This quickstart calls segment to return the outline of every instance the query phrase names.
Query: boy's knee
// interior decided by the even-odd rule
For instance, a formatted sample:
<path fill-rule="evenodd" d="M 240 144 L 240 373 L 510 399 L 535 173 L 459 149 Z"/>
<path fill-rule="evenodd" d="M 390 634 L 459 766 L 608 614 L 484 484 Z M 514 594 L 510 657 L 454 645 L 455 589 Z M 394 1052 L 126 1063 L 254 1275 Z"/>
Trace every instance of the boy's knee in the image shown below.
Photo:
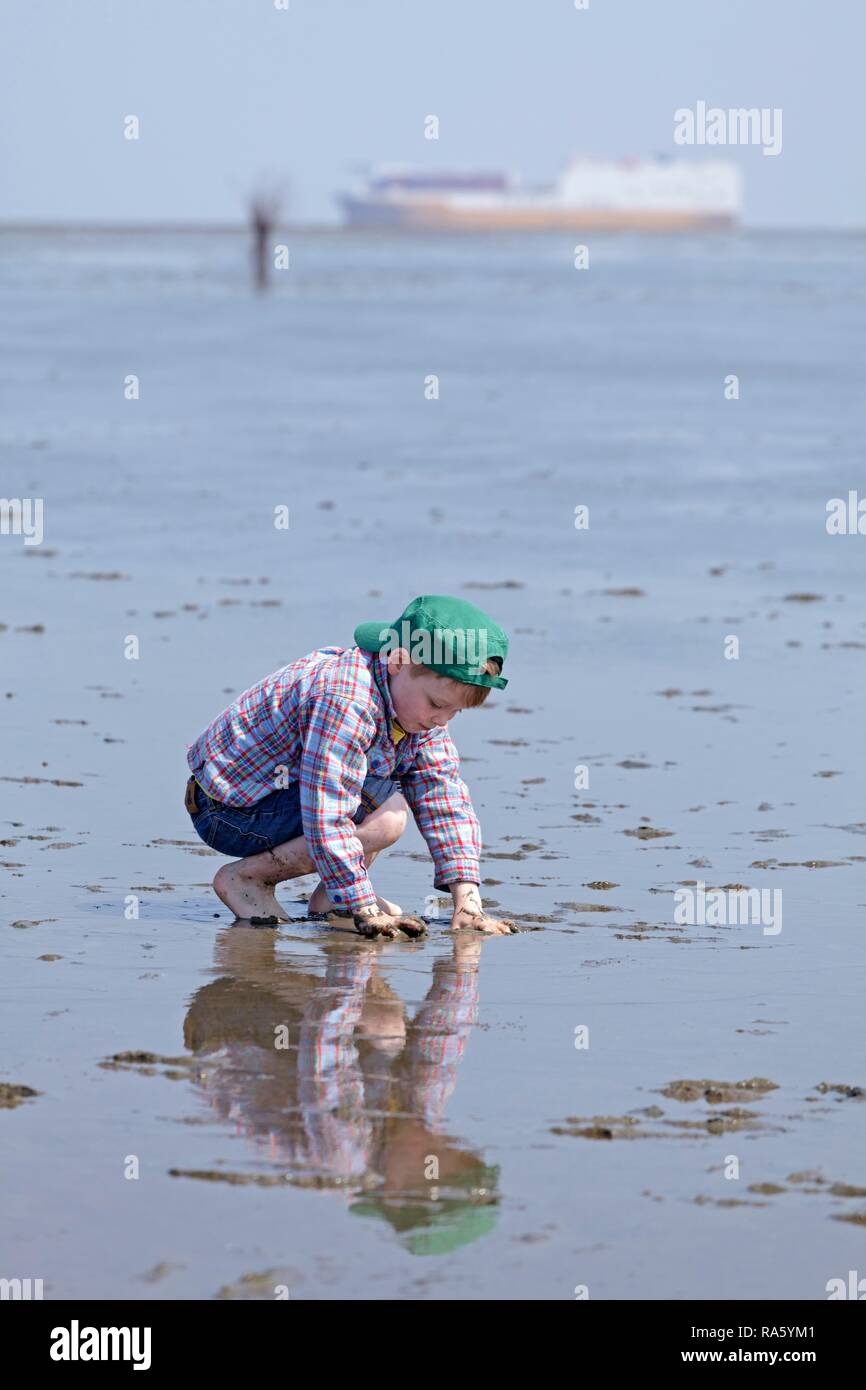
<path fill-rule="evenodd" d="M 408 805 L 400 793 L 395 793 L 380 807 L 379 824 L 379 829 L 384 844 L 389 845 L 397 841 L 405 830 L 408 823 L 409 810 Z"/>

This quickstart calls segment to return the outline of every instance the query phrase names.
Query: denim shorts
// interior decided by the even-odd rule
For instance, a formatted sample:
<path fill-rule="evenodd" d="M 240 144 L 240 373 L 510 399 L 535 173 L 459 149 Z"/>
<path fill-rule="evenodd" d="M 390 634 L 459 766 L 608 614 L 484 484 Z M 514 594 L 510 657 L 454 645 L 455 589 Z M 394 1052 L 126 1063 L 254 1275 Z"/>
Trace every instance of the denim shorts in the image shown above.
<path fill-rule="evenodd" d="M 270 849 L 303 835 L 299 784 L 295 781 L 287 788 L 274 791 L 250 807 L 234 807 L 219 803 L 205 793 L 199 784 L 195 784 L 196 813 L 190 812 L 193 828 L 208 847 L 233 858 L 244 858 Z M 361 801 L 353 819 L 355 823 L 360 823 L 392 794 L 400 790 L 398 783 L 392 779 L 368 776 L 363 785 Z"/>

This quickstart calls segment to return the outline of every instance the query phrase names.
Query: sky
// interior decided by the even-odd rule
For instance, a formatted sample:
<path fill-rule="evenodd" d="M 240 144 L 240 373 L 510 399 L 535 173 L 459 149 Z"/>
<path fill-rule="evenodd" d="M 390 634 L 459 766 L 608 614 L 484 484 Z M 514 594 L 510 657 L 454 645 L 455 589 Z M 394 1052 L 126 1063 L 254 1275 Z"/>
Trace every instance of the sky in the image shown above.
<path fill-rule="evenodd" d="M 755 227 L 852 229 L 866 226 L 866 181 L 863 176 L 863 55 L 866 48 L 866 9 L 860 0 L 590 0 L 583 10 L 572 0 L 287 0 L 185 0 L 3 0 L 0 22 L 0 223 L 229 223 L 241 221 L 252 190 L 281 187 L 289 221 L 339 223 L 335 193 L 353 183 L 359 166 L 386 160 L 432 169 L 500 168 L 534 182 L 552 180 L 572 155 L 732 157 L 744 171 L 744 224 Z M 773 156 L 756 146 L 680 149 L 674 142 L 674 111 L 700 102 L 723 109 L 753 107 L 782 111 L 782 148 Z M 124 119 L 138 117 L 139 139 L 124 139 Z M 425 139 L 425 118 L 438 117 L 439 140 Z"/>

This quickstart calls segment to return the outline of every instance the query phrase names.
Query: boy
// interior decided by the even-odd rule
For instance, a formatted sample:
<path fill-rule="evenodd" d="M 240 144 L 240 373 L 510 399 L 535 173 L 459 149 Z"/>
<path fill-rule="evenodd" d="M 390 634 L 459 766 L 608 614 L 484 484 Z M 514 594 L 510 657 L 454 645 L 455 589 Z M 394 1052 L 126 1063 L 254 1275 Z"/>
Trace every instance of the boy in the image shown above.
<path fill-rule="evenodd" d="M 393 628 L 370 621 L 355 629 L 355 647 L 322 647 L 261 680 L 218 716 L 186 751 L 191 774 L 184 801 L 195 829 L 207 845 L 236 859 L 218 870 L 213 882 L 217 895 L 239 918 L 270 926 L 288 920 L 274 894 L 276 883 L 316 871 L 321 880 L 308 903 L 308 913 L 352 916 L 357 931 L 364 936 L 421 936 L 425 924 L 374 892 L 367 871 L 378 854 L 401 836 L 411 808 L 434 861 L 434 887 L 451 891 L 453 902 L 452 929 L 470 928 L 498 935 L 518 930 L 513 922 L 488 918 L 483 912 L 479 887 L 480 829 L 446 725 L 460 710 L 482 704 L 491 688 L 505 688 L 507 680 L 500 674 L 509 645 L 504 631 L 479 609 L 461 599 L 427 595 L 410 603 Z"/>

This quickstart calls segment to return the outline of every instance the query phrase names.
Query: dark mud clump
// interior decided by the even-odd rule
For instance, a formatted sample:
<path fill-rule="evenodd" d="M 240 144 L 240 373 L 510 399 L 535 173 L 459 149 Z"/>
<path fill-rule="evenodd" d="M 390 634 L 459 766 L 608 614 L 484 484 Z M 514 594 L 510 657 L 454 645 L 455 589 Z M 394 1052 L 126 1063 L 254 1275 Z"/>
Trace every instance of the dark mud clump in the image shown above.
<path fill-rule="evenodd" d="M 235 1284 L 223 1286 L 217 1293 L 215 1297 L 220 1300 L 242 1301 L 256 1299 L 274 1299 L 275 1290 L 280 1286 L 288 1288 L 296 1285 L 303 1277 L 293 1270 L 278 1270 L 274 1269 L 256 1273 L 249 1273 L 242 1276 Z"/>
<path fill-rule="evenodd" d="M 754 862 L 749 867 L 758 867 L 762 869 L 768 869 L 794 867 L 806 867 L 811 869 L 833 867 L 846 867 L 844 861 L 809 860 L 805 861 L 782 861 L 773 858 Z M 767 839 L 771 834 L 775 836 L 781 832 L 766 832 L 764 836 L 755 838 Z"/>
<path fill-rule="evenodd" d="M 166 1069 L 161 1073 L 164 1079 L 177 1080 L 186 1080 L 189 1074 L 188 1069 L 192 1064 L 193 1060 L 190 1056 L 164 1057 L 151 1052 L 138 1050 L 117 1053 L 97 1064 L 102 1069 L 121 1071 L 135 1071 L 140 1075 L 155 1075 L 157 1065 Z"/>
<path fill-rule="evenodd" d="M 155 1265 L 148 1271 L 139 1276 L 140 1281 L 153 1284 L 157 1282 L 169 1275 L 184 1268 L 184 1265 L 170 1262 L 162 1261 Z"/>
<path fill-rule="evenodd" d="M 624 911 L 624 909 L 611 905 L 595 903 L 585 903 L 570 901 L 558 902 L 557 906 L 576 912 L 586 913 L 597 912 L 603 913 Z"/>
<path fill-rule="evenodd" d="M 113 1054 L 109 1060 L 113 1062 L 134 1064 L 147 1063 L 151 1064 L 157 1063 L 177 1065 L 179 1063 L 189 1061 L 187 1057 L 163 1057 L 151 1052 L 138 1050 L 139 1051 L 129 1051 Z"/>
<path fill-rule="evenodd" d="M 748 1129 L 763 1128 L 762 1123 L 753 1112 L 739 1107 L 732 1107 L 712 1113 L 696 1120 L 666 1119 L 664 1123 L 674 1128 L 712 1134 L 735 1133 Z"/>
<path fill-rule="evenodd" d="M 723 1208 L 730 1208 L 746 1206 L 749 1207 L 766 1207 L 768 1204 L 764 1202 L 752 1202 L 745 1199 L 737 1198 L 714 1198 L 702 1195 L 693 1198 L 693 1203 L 697 1205 L 713 1205 Z"/>
<path fill-rule="evenodd" d="M 764 1128 L 763 1122 L 754 1112 L 735 1107 L 693 1120 L 667 1118 L 661 1107 L 653 1105 L 624 1116 L 566 1117 L 564 1124 L 550 1129 L 552 1134 L 603 1140 L 630 1139 L 697 1138 L 712 1135 Z M 673 1129 L 678 1133 L 670 1134 L 661 1129 L 644 1128 L 644 1118 L 658 1121 L 666 1130 Z"/>
<path fill-rule="evenodd" d="M 564 1125 L 551 1128 L 552 1134 L 603 1140 L 622 1139 L 630 1139 L 644 1136 L 638 1133 L 639 1120 L 631 1116 L 597 1116 L 583 1119 L 573 1116 L 568 1116 Z"/>
<path fill-rule="evenodd" d="M 808 1187 L 803 1187 L 804 1191 L 813 1193 L 821 1190 L 821 1185 L 826 1185 L 827 1181 L 818 1170 L 804 1170 L 787 1175 L 786 1182 L 794 1184 L 805 1184 L 807 1183 L 815 1185 Z"/>
<path fill-rule="evenodd" d="M 863 1098 L 866 1093 L 862 1087 L 843 1084 L 837 1084 L 821 1082 L 814 1088 L 822 1094 L 826 1094 L 830 1092 L 834 1092 L 838 1093 L 839 1099 L 852 1098 Z"/>
<path fill-rule="evenodd" d="M 168 1174 L 175 1177 L 186 1177 L 204 1181 L 223 1182 L 233 1185 L 240 1185 L 257 1184 L 263 1186 L 285 1185 L 285 1175 L 251 1175 L 228 1172 L 221 1172 L 217 1170 L 187 1170 L 171 1168 Z"/>
<path fill-rule="evenodd" d="M 766 1079 L 757 1077 L 733 1083 L 710 1080 L 677 1080 L 670 1083 L 660 1093 L 670 1098 L 684 1102 L 692 1102 L 702 1098 L 712 1105 L 752 1099 L 761 1099 L 771 1090 L 778 1089 L 778 1084 Z"/>
<path fill-rule="evenodd" d="M 42 1094 L 34 1089 L 24 1085 L 0 1082 L 0 1109 L 6 1108 L 10 1109 L 15 1108 L 25 1100 Z"/>
<path fill-rule="evenodd" d="M 638 826 L 640 827 L 623 830 L 623 834 L 643 840 L 671 836 L 674 832 L 654 828 L 650 826 Z"/>
<path fill-rule="evenodd" d="M 288 1173 L 272 1174 L 246 1174 L 214 1169 L 190 1170 L 169 1168 L 169 1176 L 182 1177 L 211 1182 L 224 1182 L 235 1186 L 254 1185 L 262 1187 L 291 1186 L 301 1188 L 318 1190 L 343 1188 L 347 1186 L 347 1179 L 322 1174 L 302 1175 Z"/>
<path fill-rule="evenodd" d="M 21 784 L 43 784 L 68 787 L 82 787 L 83 783 L 78 781 L 59 779 L 53 779 L 31 776 L 16 777 L 4 775 L 0 777 L 0 781 Z"/>
<path fill-rule="evenodd" d="M 472 581 L 464 582 L 462 586 L 465 589 L 491 590 L 496 589 L 521 589 L 526 587 L 525 583 L 511 579 L 506 580 L 492 581 Z"/>
<path fill-rule="evenodd" d="M 130 580 L 130 575 L 117 571 L 99 571 L 91 572 L 77 571 L 70 573 L 68 577 L 75 579 L 84 579 L 96 581 L 107 581 Z"/>

